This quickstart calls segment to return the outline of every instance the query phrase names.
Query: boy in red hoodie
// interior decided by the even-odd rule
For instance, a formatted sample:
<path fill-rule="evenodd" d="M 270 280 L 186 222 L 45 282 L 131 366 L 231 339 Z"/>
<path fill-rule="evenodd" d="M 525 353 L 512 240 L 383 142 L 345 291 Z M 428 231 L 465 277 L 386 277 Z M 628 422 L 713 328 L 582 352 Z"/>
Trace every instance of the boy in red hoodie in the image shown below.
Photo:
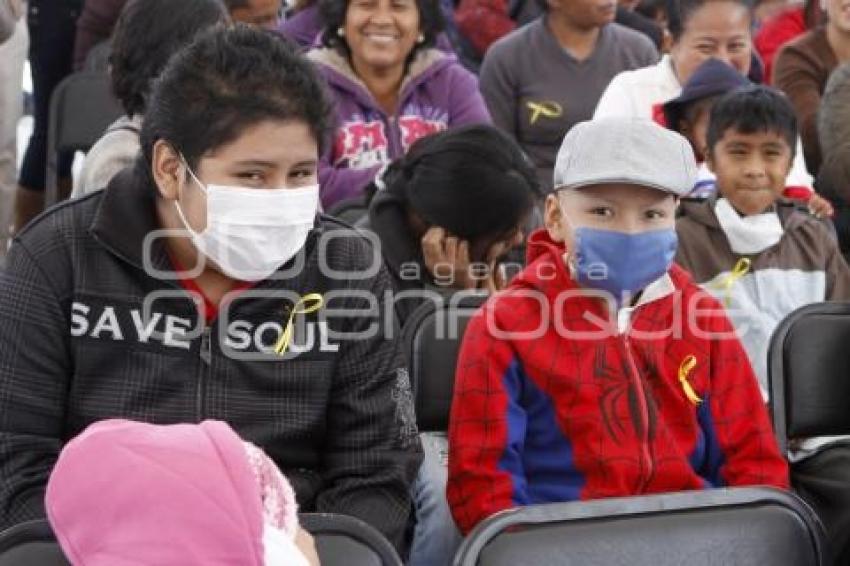
<path fill-rule="evenodd" d="M 545 228 L 530 236 L 527 268 L 505 291 L 494 296 L 470 322 L 463 341 L 457 372 L 449 435 L 449 475 L 447 495 L 456 522 L 464 534 L 495 511 L 522 505 L 742 485 L 788 486 L 788 466 L 778 451 L 754 374 L 721 304 L 701 290 L 672 260 L 676 252 L 675 213 L 677 198 L 693 188 L 696 172 L 693 152 L 684 137 L 645 120 L 613 118 L 579 124 L 568 133 L 557 157 L 554 192 L 546 201 Z"/>

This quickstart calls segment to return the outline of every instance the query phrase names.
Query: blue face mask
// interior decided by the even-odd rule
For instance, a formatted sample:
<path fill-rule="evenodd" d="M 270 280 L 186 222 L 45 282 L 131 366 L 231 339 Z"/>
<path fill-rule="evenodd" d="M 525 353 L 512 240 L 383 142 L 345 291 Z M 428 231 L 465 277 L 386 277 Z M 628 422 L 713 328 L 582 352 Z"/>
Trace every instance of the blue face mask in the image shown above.
<path fill-rule="evenodd" d="M 678 242 L 676 232 L 673 228 L 656 230 L 631 234 L 617 231 L 581 227 L 575 230 L 575 249 L 572 254 L 575 259 L 575 265 L 577 280 L 581 286 L 606 291 L 611 294 L 616 303 L 620 304 L 625 293 L 632 297 L 669 270 L 676 252 Z"/>

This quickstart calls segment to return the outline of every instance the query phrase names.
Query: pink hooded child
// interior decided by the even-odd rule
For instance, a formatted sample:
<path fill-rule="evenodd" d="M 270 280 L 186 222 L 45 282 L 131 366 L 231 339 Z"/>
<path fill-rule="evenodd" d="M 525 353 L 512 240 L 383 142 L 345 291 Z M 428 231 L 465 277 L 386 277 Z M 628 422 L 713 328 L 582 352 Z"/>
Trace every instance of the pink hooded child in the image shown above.
<path fill-rule="evenodd" d="M 66 557 L 76 566 L 220 566 L 307 566 L 308 562 L 293 542 L 298 528 L 297 507 L 291 486 L 270 459 L 258 448 L 243 441 L 227 424 L 217 421 L 163 426 L 120 420 L 110 420 L 94 424 L 64 447 L 47 485 L 46 504 L 48 517 Z"/>

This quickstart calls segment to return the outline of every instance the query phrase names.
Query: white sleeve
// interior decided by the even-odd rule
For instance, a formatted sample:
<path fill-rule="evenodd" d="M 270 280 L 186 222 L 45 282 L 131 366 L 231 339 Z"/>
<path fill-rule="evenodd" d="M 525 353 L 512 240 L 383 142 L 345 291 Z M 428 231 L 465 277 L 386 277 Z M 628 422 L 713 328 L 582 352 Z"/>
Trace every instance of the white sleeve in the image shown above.
<path fill-rule="evenodd" d="M 597 105 L 593 118 L 620 117 L 630 117 L 638 115 L 634 107 L 634 99 L 627 84 L 628 70 L 615 76 L 606 88 Z"/>

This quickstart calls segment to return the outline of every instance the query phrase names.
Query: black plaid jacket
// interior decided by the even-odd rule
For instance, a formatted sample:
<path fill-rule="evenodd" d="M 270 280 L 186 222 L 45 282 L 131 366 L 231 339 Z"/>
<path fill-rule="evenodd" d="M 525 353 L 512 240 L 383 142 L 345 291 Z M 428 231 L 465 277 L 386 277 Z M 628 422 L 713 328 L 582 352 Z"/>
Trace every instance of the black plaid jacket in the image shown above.
<path fill-rule="evenodd" d="M 191 296 L 167 273 L 173 271 L 162 241 L 146 239 L 156 228 L 154 188 L 136 181 L 129 170 L 118 175 L 105 191 L 50 209 L 15 239 L 0 279 L 0 528 L 44 515 L 43 498 L 47 478 L 63 444 L 93 422 L 108 418 L 124 418 L 163 424 L 219 419 L 228 422 L 242 437 L 262 447 L 291 479 L 303 511 L 338 512 L 362 518 L 400 547 L 410 508 L 409 488 L 421 459 L 407 374 L 393 317 L 383 315 L 384 292 L 392 287 L 382 266 L 367 273 L 374 256 L 370 243 L 331 219 L 320 217 L 303 251 L 277 274 L 235 297 L 208 327 L 201 323 Z M 270 352 L 299 297 L 315 292 L 325 295 L 326 306 L 316 313 L 299 316 L 290 353 L 282 358 Z M 338 336 L 375 328 L 372 338 Z M 358 277 L 330 276 L 329 269 L 362 274 Z M 150 265 L 144 269 L 145 241 L 149 244 Z"/>

